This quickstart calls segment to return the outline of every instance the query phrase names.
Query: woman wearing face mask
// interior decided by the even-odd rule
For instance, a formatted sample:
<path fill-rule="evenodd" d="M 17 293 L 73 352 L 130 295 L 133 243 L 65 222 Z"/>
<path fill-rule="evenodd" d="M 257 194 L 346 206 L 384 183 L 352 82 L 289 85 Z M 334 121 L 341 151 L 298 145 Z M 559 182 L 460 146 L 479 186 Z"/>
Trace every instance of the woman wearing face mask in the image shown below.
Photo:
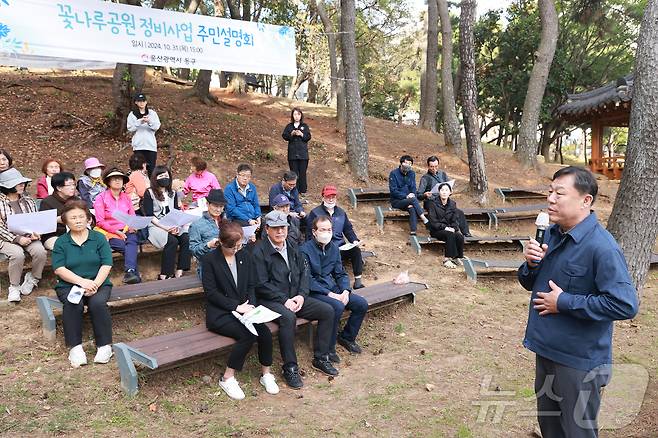
<path fill-rule="evenodd" d="M 37 199 L 43 199 L 50 195 L 52 195 L 54 190 L 51 184 L 51 180 L 52 176 L 63 171 L 63 167 L 59 161 L 54 159 L 48 159 L 43 162 L 42 167 L 43 175 L 38 179 L 37 184 Z"/>
<path fill-rule="evenodd" d="M 165 166 L 156 166 L 151 176 L 151 187 L 145 192 L 142 204 L 142 211 L 144 216 L 153 216 L 152 222 L 149 226 L 149 240 L 157 249 L 163 249 L 161 259 L 161 271 L 159 279 L 165 279 L 182 276 L 184 271 L 189 271 L 191 263 L 191 253 L 189 247 L 189 234 L 176 227 L 165 227 L 160 224 L 160 220 L 174 209 L 180 209 L 176 194 L 172 189 L 172 178 L 169 169 Z M 177 249 L 179 250 L 177 264 L 175 263 Z"/>
<path fill-rule="evenodd" d="M 80 200 L 75 194 L 75 188 L 76 184 L 74 174 L 67 172 L 60 172 L 52 176 L 51 184 L 54 189 L 53 193 L 42 201 L 39 207 L 39 211 L 57 209 L 57 227 L 55 232 L 40 236 L 44 246 L 47 250 L 52 250 L 56 240 L 59 236 L 66 233 L 66 227 L 61 216 L 67 201 Z"/>
<path fill-rule="evenodd" d="M 89 209 L 93 208 L 95 200 L 98 195 L 106 190 L 106 186 L 102 178 L 102 173 L 106 166 L 93 156 L 84 161 L 85 170 L 78 182 L 78 191 L 82 200 L 86 202 Z"/>
<path fill-rule="evenodd" d="M 127 130 L 133 134 L 132 141 L 132 145 L 133 151 L 141 153 L 145 158 L 147 165 L 147 172 L 150 177 L 157 161 L 157 143 L 155 135 L 156 131 L 160 128 L 161 123 L 157 113 L 148 107 L 146 96 L 142 93 L 137 93 L 134 100 L 135 106 L 128 116 L 127 121 Z"/>
<path fill-rule="evenodd" d="M 363 260 L 360 245 L 360 241 L 355 232 L 352 224 L 344 210 L 337 205 L 337 188 L 332 185 L 327 185 L 323 187 L 321 194 L 322 198 L 322 204 L 312 210 L 306 218 L 306 230 L 312 230 L 313 224 L 316 217 L 322 216 L 326 216 L 330 217 L 332 222 L 333 236 L 332 241 L 339 247 L 346 243 L 350 243 L 355 245 L 352 249 L 340 252 L 342 260 L 350 260 L 352 265 L 354 280 L 353 289 L 359 289 L 365 287 L 362 282 Z M 306 237 L 308 241 L 314 236 L 308 231 Z"/>
<path fill-rule="evenodd" d="M 438 200 L 434 197 L 428 200 L 430 235 L 435 238 L 445 242 L 445 257 L 443 265 L 447 268 L 453 269 L 458 265 L 462 265 L 463 252 L 464 246 L 464 237 L 459 229 L 457 207 L 455 201 L 450 198 L 455 180 L 451 180 L 444 183 L 439 183 L 439 195 Z"/>
<path fill-rule="evenodd" d="M 252 258 L 248 252 L 242 249 L 243 231 L 240 225 L 234 222 L 223 222 L 219 235 L 219 246 L 202 258 L 203 271 L 202 281 L 206 299 L 206 326 L 210 331 L 236 340 L 229 356 L 227 366 L 219 382 L 219 386 L 232 398 L 238 400 L 244 399 L 245 395 L 235 378 L 235 372 L 242 370 L 246 357 L 255 341 L 258 345 L 258 358 L 261 365 L 261 373 L 260 382 L 269 394 L 276 394 L 280 391 L 274 377 L 269 370 L 272 364 L 272 337 L 267 324 L 253 324 L 258 336 L 252 334 L 232 313 L 244 314 L 254 309 L 257 303 L 254 290 L 256 273 Z"/>
<path fill-rule="evenodd" d="M 289 168 L 298 175 L 298 181 L 297 186 L 300 196 L 304 197 L 307 191 L 307 171 L 309 159 L 308 147 L 308 143 L 311 139 L 311 134 L 309 126 L 304 121 L 304 116 L 302 111 L 298 108 L 294 108 L 291 113 L 291 121 L 284 129 L 282 136 L 288 143 L 288 156 Z"/>
<path fill-rule="evenodd" d="M 206 197 L 208 206 L 208 210 L 202 213 L 202 217 L 190 225 L 189 234 L 189 246 L 192 253 L 197 259 L 198 263 L 197 273 L 201 279 L 201 266 L 200 259 L 207 254 L 219 246 L 219 241 L 218 237 L 224 211 L 226 205 L 226 201 L 222 189 L 211 189 Z"/>
<path fill-rule="evenodd" d="M 0 254 L 4 254 L 9 260 L 8 273 L 9 279 L 8 302 L 21 302 L 21 295 L 29 295 L 37 285 L 42 276 L 47 257 L 46 251 L 41 243 L 39 235 L 35 233 L 20 235 L 10 232 L 7 225 L 9 216 L 17 214 L 37 212 L 35 201 L 25 192 L 27 184 L 32 180 L 23 176 L 20 172 L 12 167 L 0 173 Z M 26 253 L 32 256 L 31 271 L 26 273 L 22 284 L 21 279 Z"/>
<path fill-rule="evenodd" d="M 87 364 L 87 358 L 82 346 L 82 333 L 84 305 L 86 304 L 91 321 L 97 350 L 94 362 L 104 364 L 110 361 L 112 354 L 112 323 L 107 303 L 111 294 L 112 284 L 108 278 L 112 265 L 112 253 L 109 245 L 102 234 L 87 227 L 92 217 L 85 203 L 81 201 L 70 201 L 64 208 L 62 213 L 63 223 L 71 230 L 57 239 L 52 256 L 52 265 L 55 274 L 59 279 L 55 287 L 56 294 L 63 305 L 63 326 L 66 345 L 70 347 L 69 358 L 72 367 L 76 368 Z M 73 296 L 69 301 L 69 294 L 75 284 L 84 290 L 82 298 L 76 304 Z"/>

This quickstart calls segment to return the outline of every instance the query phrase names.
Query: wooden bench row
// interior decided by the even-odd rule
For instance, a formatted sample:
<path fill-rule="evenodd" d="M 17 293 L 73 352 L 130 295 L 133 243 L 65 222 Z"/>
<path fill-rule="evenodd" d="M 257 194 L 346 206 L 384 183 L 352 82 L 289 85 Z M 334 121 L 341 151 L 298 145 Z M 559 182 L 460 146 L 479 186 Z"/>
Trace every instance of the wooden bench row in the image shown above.
<path fill-rule="evenodd" d="M 156 370 L 160 371 L 185 365 L 223 352 L 236 342 L 231 338 L 221 336 L 207 330 L 205 325 L 199 325 L 192 328 L 174 333 L 157 336 L 125 343 L 115 343 L 113 347 L 120 372 L 121 386 L 127 395 L 132 396 L 138 392 L 138 373 L 135 365 L 140 365 L 152 371 Z M 390 282 L 366 287 L 358 291 L 369 303 L 369 310 L 405 301 L 415 302 L 415 293 L 428 288 L 426 284 L 414 282 L 402 285 L 395 285 Z M 297 320 L 297 327 L 307 325 L 311 331 L 313 326 L 306 320 L 301 318 Z M 274 335 L 278 332 L 278 325 L 271 323 L 267 324 Z"/>
<path fill-rule="evenodd" d="M 464 238 L 465 245 L 481 244 L 489 246 L 499 246 L 503 245 L 507 246 L 511 245 L 515 249 L 524 249 L 524 242 L 529 240 L 529 236 L 502 236 L 480 237 L 472 236 Z M 444 244 L 444 241 L 428 236 L 427 237 L 419 236 L 410 236 L 410 244 L 412 249 L 417 255 L 421 255 L 422 250 L 422 246 L 437 244 Z"/>

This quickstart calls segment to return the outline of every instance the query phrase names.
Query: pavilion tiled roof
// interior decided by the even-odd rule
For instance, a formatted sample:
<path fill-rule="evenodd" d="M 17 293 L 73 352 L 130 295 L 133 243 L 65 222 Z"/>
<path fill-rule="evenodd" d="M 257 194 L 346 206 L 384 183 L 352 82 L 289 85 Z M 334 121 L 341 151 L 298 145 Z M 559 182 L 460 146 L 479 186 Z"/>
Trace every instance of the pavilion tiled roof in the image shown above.
<path fill-rule="evenodd" d="M 556 110 L 556 116 L 562 119 L 573 121 L 583 121 L 596 115 L 600 115 L 615 111 L 622 107 L 629 111 L 633 92 L 634 74 L 630 74 L 624 77 L 593 90 L 581 93 L 567 95 L 568 101 Z"/>

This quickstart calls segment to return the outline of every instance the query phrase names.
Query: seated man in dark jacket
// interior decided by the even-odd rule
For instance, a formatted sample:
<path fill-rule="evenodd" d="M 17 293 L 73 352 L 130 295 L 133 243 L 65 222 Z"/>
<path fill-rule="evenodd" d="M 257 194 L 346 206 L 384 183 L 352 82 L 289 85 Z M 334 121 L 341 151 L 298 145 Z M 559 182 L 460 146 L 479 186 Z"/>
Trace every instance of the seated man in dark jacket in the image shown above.
<path fill-rule="evenodd" d="M 294 171 L 286 171 L 283 176 L 282 180 L 271 187 L 269 193 L 269 203 L 272 207 L 275 199 L 278 195 L 284 195 L 290 200 L 290 212 L 293 217 L 304 218 L 306 215 L 299 197 L 299 193 L 297 187 L 296 188 L 298 177 Z"/>
<path fill-rule="evenodd" d="M 312 210 L 307 217 L 306 230 L 312 230 L 313 221 L 319 216 L 327 216 L 331 218 L 333 233 L 332 241 L 338 248 L 347 242 L 354 244 L 360 242 L 345 211 L 336 205 L 337 197 L 337 190 L 335 186 L 331 185 L 326 185 L 322 190 L 322 204 Z M 364 287 L 361 278 L 363 270 L 363 260 L 360 247 L 355 245 L 352 249 L 339 251 L 343 260 L 348 259 L 351 261 L 354 277 L 353 289 L 359 289 Z M 307 241 L 313 237 L 310 231 L 306 235 Z"/>
<path fill-rule="evenodd" d="M 416 194 L 417 198 L 424 201 L 423 205 L 425 210 L 429 212 L 428 201 L 431 199 L 438 200 L 438 193 L 432 193 L 432 189 L 439 183 L 447 182 L 449 179 L 445 171 L 439 170 L 439 157 L 432 155 L 427 160 L 428 170 L 426 174 L 421 177 Z M 465 237 L 471 236 L 465 216 L 462 210 L 457 209 L 457 212 L 459 227 Z"/>
<path fill-rule="evenodd" d="M 300 222 L 299 218 L 291 213 L 291 203 L 288 197 L 283 194 L 279 194 L 271 201 L 270 205 L 274 211 L 280 211 L 287 215 L 288 227 L 288 235 L 287 239 L 298 245 L 302 244 L 304 241 L 300 227 Z M 267 232 L 265 226 L 262 231 L 261 238 L 266 240 L 267 236 Z"/>
<path fill-rule="evenodd" d="M 307 262 L 294 244 L 286 240 L 288 228 L 287 217 L 283 212 L 273 211 L 264 216 L 268 237 L 258 242 L 252 253 L 256 270 L 255 292 L 259 303 L 282 315 L 276 321 L 279 325 L 279 342 L 283 363 L 283 375 L 288 385 L 295 389 L 301 388 L 303 384 L 298 367 L 294 344 L 297 317 L 319 321 L 314 344 L 314 358 L 311 365 L 325 374 L 335 376 L 338 372 L 328 359 L 334 318 L 334 312 L 330 305 L 309 296 L 309 278 Z"/>
<path fill-rule="evenodd" d="M 462 264 L 460 259 L 463 258 L 464 237 L 459 228 L 456 203 L 450 197 L 452 190 L 454 180 L 440 183 L 439 188 L 439 199 L 432 198 L 428 202 L 430 234 L 433 237 L 445 242 L 445 253 L 444 266 L 453 269 L 458 265 Z"/>
<path fill-rule="evenodd" d="M 362 351 L 360 347 L 355 341 L 368 308 L 368 303 L 363 297 L 351 292 L 349 285 L 349 278 L 343 268 L 338 247 L 332 240 L 333 235 L 331 219 L 327 216 L 318 216 L 313 220 L 312 229 L 313 239 L 307 241 L 300 248 L 301 252 L 305 255 L 309 265 L 310 275 L 310 296 L 331 305 L 334 311 L 334 324 L 329 357 L 332 362 L 339 363 L 340 359 L 335 350 L 336 341 L 351 353 L 358 354 Z M 338 334 L 339 323 L 345 309 L 350 310 L 351 314 L 340 334 Z"/>
<path fill-rule="evenodd" d="M 423 210 L 416 196 L 417 189 L 415 179 L 415 173 L 412 169 L 413 159 L 410 155 L 403 155 L 400 159 L 400 166 L 389 173 L 389 179 L 390 202 L 392 207 L 397 209 L 404 210 L 409 212 L 410 235 L 416 235 L 418 217 L 422 220 L 423 224 L 427 224 L 428 220 L 425 215 Z"/>

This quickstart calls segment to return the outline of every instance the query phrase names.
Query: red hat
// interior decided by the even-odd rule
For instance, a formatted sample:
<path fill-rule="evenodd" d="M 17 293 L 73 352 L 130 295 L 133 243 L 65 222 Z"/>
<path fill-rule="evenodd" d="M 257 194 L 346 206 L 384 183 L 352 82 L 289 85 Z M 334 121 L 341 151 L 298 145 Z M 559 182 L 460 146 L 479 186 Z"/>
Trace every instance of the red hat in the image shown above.
<path fill-rule="evenodd" d="M 323 198 L 324 196 L 337 195 L 337 188 L 333 185 L 325 185 L 322 190 L 321 196 L 322 194 Z"/>

